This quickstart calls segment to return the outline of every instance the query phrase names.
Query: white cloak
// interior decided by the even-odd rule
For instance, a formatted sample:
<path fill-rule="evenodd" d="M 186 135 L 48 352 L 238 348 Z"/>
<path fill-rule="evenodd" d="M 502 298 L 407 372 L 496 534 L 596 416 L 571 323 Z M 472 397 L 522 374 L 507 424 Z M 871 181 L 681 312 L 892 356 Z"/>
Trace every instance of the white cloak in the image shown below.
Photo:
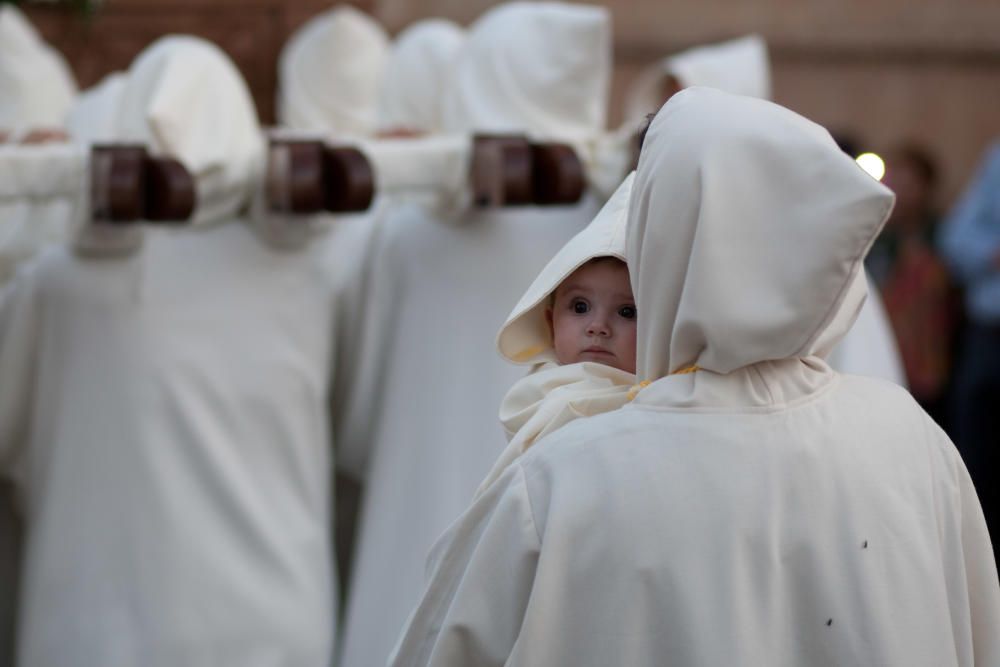
<path fill-rule="evenodd" d="M 637 374 L 650 383 L 625 409 L 571 422 L 515 462 L 452 528 L 454 539 L 435 554 L 430 582 L 395 653 L 392 665 L 810 665 L 1000 665 L 1000 587 L 985 523 L 971 481 L 953 445 L 902 389 L 880 380 L 837 374 L 820 358 L 852 325 L 866 293 L 861 261 L 892 207 L 892 194 L 852 164 L 822 128 L 772 104 L 695 87 L 674 97 L 654 120 L 638 169 L 630 207 L 627 255 L 639 312 Z"/>

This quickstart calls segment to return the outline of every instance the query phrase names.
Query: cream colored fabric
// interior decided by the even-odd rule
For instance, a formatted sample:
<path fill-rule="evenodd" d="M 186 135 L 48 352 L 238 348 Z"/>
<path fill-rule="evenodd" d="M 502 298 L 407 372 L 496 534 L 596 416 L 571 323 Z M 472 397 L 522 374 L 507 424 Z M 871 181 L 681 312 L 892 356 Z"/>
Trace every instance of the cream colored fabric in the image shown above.
<path fill-rule="evenodd" d="M 576 419 L 600 414 L 621 408 L 628 402 L 631 388 L 635 385 L 635 375 L 610 366 L 591 362 L 563 365 L 548 363 L 543 364 L 515 384 L 505 396 L 501 404 L 499 416 L 509 440 L 508 444 L 476 491 L 474 499 L 480 498 L 510 465 L 541 439 Z"/>
<path fill-rule="evenodd" d="M 72 73 L 62 55 L 44 42 L 24 15 L 15 6 L 5 4 L 0 7 L 0 130 L 19 132 L 34 128 L 61 127 L 64 123 L 77 92 L 76 84 Z"/>
<path fill-rule="evenodd" d="M 347 5 L 341 5 L 313 18 L 295 32 L 283 49 L 279 61 L 279 89 L 277 103 L 277 116 L 280 124 L 296 129 L 325 132 L 343 136 L 367 136 L 375 131 L 379 85 L 390 47 L 388 38 L 383 29 L 365 14 Z"/>
<path fill-rule="evenodd" d="M 406 129 L 430 132 L 440 131 L 442 127 L 442 98 L 458 53 L 465 39 L 464 29 L 445 19 L 430 19 L 413 24 L 398 35 L 389 55 L 381 81 L 378 109 L 378 125 L 380 130 Z"/>
<path fill-rule="evenodd" d="M 638 168 L 629 219 L 627 255 L 637 293 L 640 371 L 652 382 L 626 408 L 567 424 L 513 463 L 451 529 L 451 538 L 431 563 L 431 580 L 397 648 L 392 665 L 661 665 L 665 657 L 676 665 L 990 665 L 1000 663 L 1000 588 L 983 516 L 967 473 L 952 444 L 904 391 L 884 381 L 837 374 L 809 352 L 840 337 L 860 304 L 856 269 L 890 208 L 892 195 L 858 170 L 819 127 L 774 104 L 695 88 L 672 99 L 654 121 Z M 683 357 L 703 362 L 708 370 L 664 377 Z M 737 293 L 716 303 L 704 282 L 717 283 Z M 749 324 L 727 313 L 737 297 L 751 302 L 736 314 Z M 782 244 L 787 253 L 773 255 L 769 243 Z M 714 336 L 721 326 L 733 343 Z M 766 327 L 774 343 L 760 343 Z"/>
<path fill-rule="evenodd" d="M 331 540 L 331 452 L 328 426 L 331 396 L 340 395 L 331 371 L 349 363 L 341 339 L 360 311 L 353 258 L 363 256 L 368 231 L 361 218 L 343 219 L 299 252 L 276 252 L 262 244 L 244 221 L 231 213 L 217 224 L 174 230 L 150 228 L 141 248 L 131 256 L 91 260 L 63 248 L 48 251 L 20 269 L 0 307 L 0 473 L 16 482 L 28 526 L 16 665 L 28 667 L 177 667 L 328 665 L 334 654 L 336 582 Z M 243 89 L 234 66 L 216 48 L 193 38 L 166 38 L 141 55 L 128 76 L 151 75 L 129 82 L 132 119 L 148 118 L 158 140 L 191 161 L 200 192 L 221 181 L 243 192 L 253 171 L 243 167 L 250 147 L 231 140 L 254 113 L 247 97 L 226 95 Z M 191 83 L 177 84 L 182 69 Z"/>
<path fill-rule="evenodd" d="M 588 362 L 561 365 L 557 363 L 552 345 L 552 333 L 544 315 L 552 294 L 577 269 L 590 260 L 602 257 L 614 257 L 624 262 L 627 209 L 634 173 L 623 183 L 590 224 L 566 244 L 545 267 L 519 302 L 498 334 L 497 345 L 501 354 L 511 362 L 536 364 L 529 374 L 514 384 L 502 400 L 499 415 L 509 442 L 476 492 L 477 499 L 496 480 L 506 467 L 539 439 L 577 418 L 601 413 L 619 408 L 627 402 L 630 388 L 636 383 L 634 374 L 601 364 Z"/>
<path fill-rule="evenodd" d="M 588 138 L 604 129 L 610 76 L 611 25 L 608 10 L 604 8 L 548 2 L 544 3 L 511 2 L 500 5 L 486 12 L 470 28 L 469 37 L 458 54 L 452 84 L 444 94 L 444 125 L 446 130 L 457 132 L 524 132 L 550 139 Z"/>
<path fill-rule="evenodd" d="M 177 158 L 195 179 L 197 204 L 191 224 L 204 225 L 230 219 L 247 205 L 258 181 L 263 160 L 263 141 L 253 101 L 246 84 L 233 62 L 215 45 L 196 37 L 170 36 L 159 40 L 145 50 L 129 68 L 126 81 L 121 91 L 114 133 L 115 141 L 143 143 L 154 154 Z"/>
<path fill-rule="evenodd" d="M 446 220 L 420 206 L 403 206 L 387 215 L 372 266 L 372 288 L 365 313 L 358 377 L 345 410 L 349 417 L 338 429 L 338 464 L 363 473 L 366 485 L 343 637 L 342 667 L 367 667 L 384 663 L 423 586 L 425 556 L 438 537 L 463 510 L 507 443 L 495 417 L 502 397 L 524 372 L 495 355 L 494 340 L 507 308 L 516 301 L 548 260 L 598 213 L 599 204 L 589 197 L 576 206 L 469 211 L 456 220 Z M 540 137 L 553 130 L 554 119 L 565 120 L 560 129 L 600 130 L 606 99 L 606 74 L 610 71 L 609 16 L 604 9 L 536 3 L 501 6 L 488 12 L 470 31 L 460 59 L 461 74 L 450 98 L 465 101 L 460 125 L 448 128 L 460 134 L 499 129 L 489 106 L 495 101 L 506 124 Z M 542 71 L 568 76 L 552 86 L 539 84 Z M 585 107 L 568 109 L 568 99 Z M 480 93 L 491 96 L 473 103 Z"/>
<path fill-rule="evenodd" d="M 122 72 L 115 72 L 106 76 L 96 85 L 80 93 L 70 110 L 67 121 L 67 129 L 73 141 L 87 144 L 110 143 L 115 140 L 117 110 L 120 106 L 120 97 L 126 81 L 126 74 Z"/>
<path fill-rule="evenodd" d="M 662 89 L 666 76 L 675 76 L 682 88 L 700 86 L 716 88 L 731 93 L 766 99 L 771 97 L 770 68 L 766 43 L 760 36 L 752 35 L 720 43 L 696 47 L 668 57 L 641 72 L 627 94 L 625 105 L 625 116 L 633 124 L 639 122 L 648 114 L 655 112 L 664 102 Z"/>

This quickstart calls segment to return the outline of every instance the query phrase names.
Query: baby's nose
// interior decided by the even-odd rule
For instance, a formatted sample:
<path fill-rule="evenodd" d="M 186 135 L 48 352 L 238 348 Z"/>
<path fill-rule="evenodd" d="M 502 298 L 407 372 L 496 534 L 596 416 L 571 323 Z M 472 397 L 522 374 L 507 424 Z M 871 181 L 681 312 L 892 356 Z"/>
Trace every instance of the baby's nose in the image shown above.
<path fill-rule="evenodd" d="M 594 318 L 588 323 L 587 334 L 593 336 L 602 336 L 606 337 L 610 335 L 610 328 L 608 325 L 606 318 Z"/>

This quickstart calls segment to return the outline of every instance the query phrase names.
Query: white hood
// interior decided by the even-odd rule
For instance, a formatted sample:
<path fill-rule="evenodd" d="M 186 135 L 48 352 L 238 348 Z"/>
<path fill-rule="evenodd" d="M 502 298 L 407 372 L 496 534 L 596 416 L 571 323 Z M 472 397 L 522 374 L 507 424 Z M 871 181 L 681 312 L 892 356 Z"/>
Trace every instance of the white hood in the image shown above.
<path fill-rule="evenodd" d="M 543 269 L 507 318 L 497 337 L 497 346 L 501 355 L 513 363 L 532 364 L 557 361 L 552 345 L 551 330 L 544 316 L 550 295 L 577 269 L 588 261 L 600 257 L 615 257 L 625 262 L 625 242 L 628 205 L 635 173 L 628 176 L 589 225 L 570 240 Z"/>
<path fill-rule="evenodd" d="M 729 41 L 690 49 L 664 59 L 641 72 L 627 95 L 625 116 L 630 122 L 635 122 L 656 111 L 664 102 L 662 89 L 665 78 L 672 75 L 677 79 L 682 88 L 698 86 L 715 88 L 729 93 L 764 99 L 771 99 L 770 69 L 766 42 L 760 36 L 751 35 Z"/>
<path fill-rule="evenodd" d="M 826 130 L 779 105 L 704 88 L 694 88 L 676 95 L 659 111 L 646 137 L 629 206 L 627 255 L 638 311 L 637 374 L 641 380 L 654 380 L 693 365 L 721 374 L 762 361 L 820 355 L 841 339 L 851 326 L 867 292 L 860 266 L 895 201 L 891 192 L 860 169 L 852 159 L 840 151 Z"/>
<path fill-rule="evenodd" d="M 376 110 L 380 80 L 389 50 L 389 39 L 384 30 L 367 15 L 349 6 L 340 6 L 315 17 L 299 29 L 289 40 L 282 51 L 279 62 L 279 89 L 277 111 L 279 123 L 294 129 L 346 135 L 365 136 L 373 133 L 376 125 Z"/>
<path fill-rule="evenodd" d="M 0 98 L 0 129 L 20 131 L 35 127 L 62 126 L 77 92 L 77 88 L 71 71 L 60 53 L 46 44 L 21 12 L 11 5 L 5 4 L 0 7 Z"/>
<path fill-rule="evenodd" d="M 610 13 L 604 8 L 554 3 L 532 3 L 516 2 L 501 5 L 485 13 L 470 29 L 469 36 L 457 59 L 452 83 L 444 97 L 444 124 L 447 131 L 520 132 L 566 140 L 588 137 L 604 129 L 611 67 L 611 36 Z"/>
<path fill-rule="evenodd" d="M 253 101 L 241 74 L 226 54 L 214 45 L 200 38 L 185 36 L 168 36 L 158 40 L 139 55 L 130 68 L 120 98 L 114 139 L 145 144 L 153 154 L 173 157 L 183 164 L 195 179 L 197 204 L 192 223 L 200 225 L 221 221 L 233 216 L 248 203 L 262 162 L 263 141 Z"/>
<path fill-rule="evenodd" d="M 389 56 L 381 83 L 378 111 L 378 124 L 380 131 L 404 128 L 426 131 L 439 131 L 442 126 L 441 98 L 457 54 L 465 40 L 464 30 L 452 22 L 441 19 L 432 19 L 415 23 L 399 34 Z"/>
<path fill-rule="evenodd" d="M 73 141 L 87 144 L 112 142 L 115 134 L 115 114 L 120 105 L 121 93 L 125 86 L 126 76 L 124 72 L 113 72 L 102 79 L 99 83 L 84 91 L 78 96 L 69 113 L 67 121 L 67 128 Z"/>

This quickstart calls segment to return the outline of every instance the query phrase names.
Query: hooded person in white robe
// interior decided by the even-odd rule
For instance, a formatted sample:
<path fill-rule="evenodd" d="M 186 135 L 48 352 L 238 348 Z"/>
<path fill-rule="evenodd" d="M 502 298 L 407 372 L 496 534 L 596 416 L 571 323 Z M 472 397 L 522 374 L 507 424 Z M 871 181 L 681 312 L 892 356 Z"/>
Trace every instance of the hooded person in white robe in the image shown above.
<path fill-rule="evenodd" d="M 465 40 L 464 30 L 453 22 L 442 19 L 430 19 L 414 23 L 398 35 L 389 54 L 381 81 L 378 108 L 378 127 L 380 131 L 410 130 L 420 132 L 436 132 L 442 130 L 442 117 L 441 106 L 446 83 L 449 79 L 456 56 Z"/>
<path fill-rule="evenodd" d="M 757 34 L 715 44 L 699 46 L 665 58 L 641 72 L 627 94 L 624 113 L 630 124 L 637 124 L 647 115 L 655 111 L 675 92 L 691 86 L 710 87 L 734 94 L 770 100 L 772 96 L 771 73 L 766 41 Z M 877 290 L 871 290 L 855 325 L 836 348 L 829 353 L 828 362 L 841 372 L 882 378 L 906 387 L 905 375 L 892 328 Z"/>
<path fill-rule="evenodd" d="M 336 591 L 330 535 L 331 457 L 328 434 L 330 372 L 335 363 L 339 266 L 325 256 L 343 237 L 332 227 L 327 243 L 312 243 L 297 251 L 270 249 L 242 215 L 258 182 L 264 144 L 250 94 L 235 66 L 217 47 L 194 37 L 167 37 L 151 45 L 129 69 L 118 115 L 119 139 L 147 144 L 153 153 L 177 157 L 194 176 L 198 200 L 192 228 L 148 228 L 131 256 L 83 257 L 67 249 L 49 251 L 19 270 L 0 312 L 0 467 L 17 483 L 27 525 L 17 664 L 27 667 L 235 666 L 326 665 L 333 659 Z"/>
<path fill-rule="evenodd" d="M 503 320 L 504 304 L 513 303 L 557 250 L 593 218 L 599 207 L 590 197 L 575 206 L 470 211 L 450 221 L 417 207 L 401 208 L 386 220 L 375 261 L 359 378 L 363 380 L 351 394 L 351 417 L 337 429 L 338 463 L 362 475 L 366 485 L 347 606 L 342 659 L 343 667 L 365 667 L 384 663 L 423 586 L 425 557 L 432 544 L 466 506 L 506 443 L 502 430 L 496 423 L 497 404 L 523 371 L 502 361 L 493 350 L 495 335 Z M 610 23 L 606 9 L 550 3 L 510 3 L 487 12 L 471 27 L 444 99 L 445 132 L 519 131 L 553 140 L 602 131 L 610 70 Z"/>
<path fill-rule="evenodd" d="M 73 74 L 61 54 L 43 41 L 35 29 L 21 12 L 13 5 L 5 4 L 0 7 L 0 131 L 22 133 L 33 129 L 62 128 L 77 92 L 77 88 Z"/>
<path fill-rule="evenodd" d="M 661 110 L 648 133 L 631 195 L 626 248 L 638 309 L 637 376 L 648 385 L 622 410 L 575 421 L 547 437 L 514 463 L 462 518 L 398 647 L 393 665 L 863 665 L 994 665 L 1000 663 L 1000 592 L 992 551 L 975 491 L 955 447 L 903 389 L 881 380 L 838 374 L 819 356 L 849 329 L 867 292 L 861 262 L 892 207 L 893 195 L 844 156 L 824 129 L 773 103 L 697 88 L 679 93 Z"/>
<path fill-rule="evenodd" d="M 377 109 L 380 81 L 390 47 L 390 41 L 384 30 L 366 14 L 348 5 L 342 5 L 314 17 L 296 31 L 283 48 L 279 59 L 277 113 L 279 124 L 292 129 L 329 133 L 347 137 L 370 136 L 377 127 Z"/>

